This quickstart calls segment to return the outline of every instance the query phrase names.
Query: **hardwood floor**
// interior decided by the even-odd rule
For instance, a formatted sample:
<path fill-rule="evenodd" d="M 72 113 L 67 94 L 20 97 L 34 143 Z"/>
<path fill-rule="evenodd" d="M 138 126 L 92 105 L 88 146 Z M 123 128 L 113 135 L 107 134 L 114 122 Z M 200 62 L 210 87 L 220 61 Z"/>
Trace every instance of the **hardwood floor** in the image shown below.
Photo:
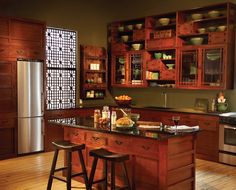
<path fill-rule="evenodd" d="M 42 153 L 0 161 L 0 190 L 46 190 L 47 183 L 49 171 L 50 170 L 53 153 L 51 152 L 49 153 Z M 196 185 L 196 190 L 236 190 L 236 167 L 225 165 L 207 161 L 201 160 L 197 160 Z M 57 180 L 54 180 L 52 190 L 65 190 L 65 183 L 61 182 Z M 72 185 L 77 188 L 72 189 L 85 189 L 84 185 L 77 182 L 73 181 Z M 58 167 L 62 166 L 63 162 L 63 151 L 59 155 L 58 163 Z"/>

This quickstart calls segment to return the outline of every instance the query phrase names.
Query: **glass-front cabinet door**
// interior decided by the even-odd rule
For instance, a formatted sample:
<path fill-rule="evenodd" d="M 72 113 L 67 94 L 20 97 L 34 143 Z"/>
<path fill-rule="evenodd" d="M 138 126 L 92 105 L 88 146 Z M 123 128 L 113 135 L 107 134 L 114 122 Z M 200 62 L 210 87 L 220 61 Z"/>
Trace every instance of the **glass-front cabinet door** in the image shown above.
<path fill-rule="evenodd" d="M 144 56 L 145 56 L 143 52 L 130 52 L 129 55 L 129 84 L 133 86 L 137 85 L 140 86 L 140 85 L 143 86 L 144 84 Z"/>
<path fill-rule="evenodd" d="M 203 59 L 202 64 L 202 75 L 201 84 L 202 86 L 211 87 L 213 88 L 216 87 L 218 88 L 223 86 L 223 69 L 224 59 L 223 61 L 224 48 L 210 48 L 208 49 L 203 49 L 202 52 Z"/>
<path fill-rule="evenodd" d="M 112 59 L 113 65 L 113 78 L 112 76 L 113 81 L 113 85 L 115 85 L 122 86 L 127 84 L 127 57 L 126 55 L 128 54 L 117 54 L 112 57 L 113 61 Z"/>
<path fill-rule="evenodd" d="M 192 50 L 181 50 L 180 55 L 179 75 L 179 86 L 182 87 L 196 87 L 198 82 L 198 50 L 196 49 Z"/>

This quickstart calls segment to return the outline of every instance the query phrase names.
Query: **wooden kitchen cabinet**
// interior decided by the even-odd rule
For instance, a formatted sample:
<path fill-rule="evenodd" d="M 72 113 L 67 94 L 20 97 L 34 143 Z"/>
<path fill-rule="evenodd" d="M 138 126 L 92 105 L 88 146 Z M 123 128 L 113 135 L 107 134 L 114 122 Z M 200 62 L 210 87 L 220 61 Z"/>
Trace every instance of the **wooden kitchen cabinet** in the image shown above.
<path fill-rule="evenodd" d="M 177 84 L 177 88 L 202 89 L 229 89 L 233 87 L 233 76 L 234 54 L 233 50 L 235 46 L 235 30 L 233 26 L 235 23 L 236 8 L 234 4 L 228 3 L 224 3 L 190 10 L 178 11 L 177 40 L 179 51 L 178 77 Z M 200 40 L 194 44 L 193 40 Z"/>
<path fill-rule="evenodd" d="M 193 89 L 233 89 L 233 69 L 235 57 L 235 40 L 236 6 L 232 3 L 226 3 L 221 3 L 208 6 L 168 13 L 145 17 L 145 18 L 114 22 L 108 25 L 108 46 L 111 60 L 114 68 L 120 62 L 115 58 L 122 55 L 129 65 L 129 60 L 126 54 L 132 50 L 132 44 L 139 43 L 143 46 L 142 51 L 147 53 L 146 59 L 143 59 L 144 70 L 146 70 L 143 87 L 152 86 Z M 128 66 L 123 74 L 119 74 L 120 71 L 112 68 L 112 86 L 121 87 L 137 87 L 129 82 L 129 75 L 132 72 Z M 143 37 L 138 40 L 134 37 L 136 31 L 135 27 L 137 23 L 142 23 L 142 28 L 140 34 Z M 167 18 L 171 20 L 168 24 L 161 25 L 159 21 L 160 18 Z M 196 39 L 201 41 L 193 43 Z M 161 56 L 155 56 L 158 52 Z"/>
<path fill-rule="evenodd" d="M 1 138 L 0 145 L 0 159 L 4 159 L 16 156 L 17 152 L 17 137 L 16 139 L 17 133 L 17 125 L 16 118 L 9 118 L 5 115 L 4 114 L 5 118 L 3 119 L 4 118 L 0 118 L 0 140 Z"/>
<path fill-rule="evenodd" d="M 83 99 L 101 99 L 105 97 L 106 95 L 107 86 L 108 82 L 107 75 L 107 53 L 105 49 L 106 48 L 84 45 L 83 47 L 81 44 L 80 49 L 81 70 L 81 80 L 80 97 Z"/>
<path fill-rule="evenodd" d="M 123 87 L 145 87 L 146 85 L 145 74 L 146 76 L 145 62 L 147 55 L 145 51 L 141 50 L 142 51 L 135 51 L 123 52 L 115 53 L 112 57 L 112 86 Z"/>

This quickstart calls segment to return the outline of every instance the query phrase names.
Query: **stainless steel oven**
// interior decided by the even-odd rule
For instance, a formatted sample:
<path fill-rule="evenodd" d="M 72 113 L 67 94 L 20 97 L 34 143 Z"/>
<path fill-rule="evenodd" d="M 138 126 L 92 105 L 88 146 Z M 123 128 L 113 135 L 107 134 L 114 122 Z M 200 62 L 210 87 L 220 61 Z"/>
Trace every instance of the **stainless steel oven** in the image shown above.
<path fill-rule="evenodd" d="M 219 160 L 220 162 L 232 165 L 236 165 L 236 112 L 228 112 L 230 113 L 225 113 L 220 115 L 219 137 Z"/>

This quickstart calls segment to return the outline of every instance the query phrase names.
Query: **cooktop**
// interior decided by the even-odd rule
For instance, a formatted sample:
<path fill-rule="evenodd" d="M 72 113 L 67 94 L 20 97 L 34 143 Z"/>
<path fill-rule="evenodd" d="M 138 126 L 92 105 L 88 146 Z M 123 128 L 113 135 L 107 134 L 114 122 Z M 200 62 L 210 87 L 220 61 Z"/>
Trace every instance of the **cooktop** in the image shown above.
<path fill-rule="evenodd" d="M 219 115 L 220 119 L 220 123 L 222 123 L 236 125 L 236 112 L 226 112 L 228 113 L 223 113 Z"/>

